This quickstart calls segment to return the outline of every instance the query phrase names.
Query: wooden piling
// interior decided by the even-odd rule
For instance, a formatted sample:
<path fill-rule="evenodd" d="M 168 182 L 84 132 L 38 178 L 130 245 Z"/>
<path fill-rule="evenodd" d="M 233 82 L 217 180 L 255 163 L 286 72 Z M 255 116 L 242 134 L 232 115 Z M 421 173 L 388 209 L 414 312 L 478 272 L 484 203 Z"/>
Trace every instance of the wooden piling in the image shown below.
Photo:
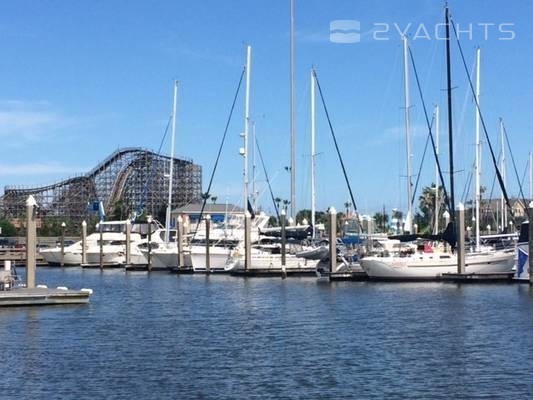
<path fill-rule="evenodd" d="M 66 226 L 65 222 L 62 222 L 61 227 L 61 236 L 60 241 L 61 253 L 60 266 L 62 267 L 64 266 L 65 246 L 65 230 Z"/>
<path fill-rule="evenodd" d="M 127 266 L 131 264 L 131 224 L 130 220 L 127 220 L 126 225 L 126 230 L 125 259 L 125 265 Z"/>
<path fill-rule="evenodd" d="M 103 239 L 103 228 L 102 221 L 103 223 L 102 219 L 98 225 L 99 231 L 99 266 L 102 271 L 104 266 L 103 259 L 103 244 L 104 246 Z"/>
<path fill-rule="evenodd" d="M 251 215 L 247 210 L 245 213 L 245 225 L 244 248 L 245 246 L 244 253 L 244 270 L 247 271 L 251 268 Z"/>
<path fill-rule="evenodd" d="M 31 194 L 26 201 L 26 278 L 26 287 L 31 289 L 35 288 L 36 260 L 36 220 L 37 204 L 33 196 Z"/>
<path fill-rule="evenodd" d="M 151 257 L 152 247 L 152 223 L 153 221 L 151 216 L 148 216 L 147 220 L 148 224 L 148 248 L 147 261 L 148 263 L 147 268 L 150 273 L 152 269 L 152 261 Z"/>
<path fill-rule="evenodd" d="M 337 232 L 336 234 L 337 228 L 337 213 L 334 207 L 331 207 L 329 211 L 329 264 L 330 275 L 336 272 L 337 253 L 336 246 Z"/>
<path fill-rule="evenodd" d="M 206 273 L 210 274 L 210 236 L 211 218 L 209 214 L 205 216 L 205 229 L 206 233 L 205 238 L 205 258 L 206 256 L 205 263 Z"/>
<path fill-rule="evenodd" d="M 281 231 L 281 263 L 282 279 L 285 279 L 287 275 L 286 268 L 286 210 L 282 209 L 280 217 Z"/>
<path fill-rule="evenodd" d="M 178 252 L 177 266 L 178 268 L 182 267 L 184 263 L 183 250 L 183 234 L 184 230 L 183 223 L 183 218 L 180 214 L 177 219 L 177 235 L 176 239 L 177 243 L 177 254 Z"/>
<path fill-rule="evenodd" d="M 81 223 L 82 229 L 81 234 L 82 254 L 81 263 L 82 265 L 87 263 L 87 256 L 86 258 L 87 250 L 86 242 L 87 234 L 87 224 L 85 220 Z"/>
<path fill-rule="evenodd" d="M 463 203 L 459 203 L 456 212 L 456 217 L 457 225 L 456 229 L 457 241 L 457 247 L 456 251 L 457 257 L 457 262 L 458 266 L 457 271 L 458 274 L 465 274 L 466 270 L 465 269 L 465 211 Z"/>

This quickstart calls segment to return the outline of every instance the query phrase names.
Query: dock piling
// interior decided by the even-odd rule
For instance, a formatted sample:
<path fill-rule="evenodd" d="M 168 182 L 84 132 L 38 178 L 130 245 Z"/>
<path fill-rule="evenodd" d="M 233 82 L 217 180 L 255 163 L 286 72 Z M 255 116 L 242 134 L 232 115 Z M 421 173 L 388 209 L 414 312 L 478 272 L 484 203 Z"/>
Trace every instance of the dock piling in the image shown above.
<path fill-rule="evenodd" d="M 183 231 L 184 233 L 183 226 L 183 218 L 180 214 L 177 219 L 177 253 L 178 251 L 177 267 L 180 268 L 182 267 L 184 263 L 183 250 Z"/>
<path fill-rule="evenodd" d="M 331 207 L 329 211 L 329 263 L 330 277 L 331 279 L 331 274 L 335 273 L 336 269 L 337 255 L 336 246 L 337 214 L 335 207 Z"/>
<path fill-rule="evenodd" d="M 82 249 L 82 261 L 81 263 L 82 265 L 87 263 L 87 259 L 86 255 L 87 249 L 86 245 L 87 231 L 87 224 L 85 220 L 83 220 L 81 225 L 82 227 L 81 235 Z"/>
<path fill-rule="evenodd" d="M 36 218 L 37 204 L 33 196 L 31 194 L 26 201 L 26 274 L 26 288 L 35 288 L 36 262 Z"/>
<path fill-rule="evenodd" d="M 457 272 L 459 274 L 465 274 L 466 270 L 465 269 L 465 211 L 463 203 L 459 203 L 456 211 L 457 231 L 456 230 L 457 238 L 457 261 L 458 265 Z"/>
<path fill-rule="evenodd" d="M 247 271 L 251 266 L 251 215 L 247 210 L 245 213 L 245 225 L 244 248 L 245 246 L 244 253 L 244 270 Z"/>
<path fill-rule="evenodd" d="M 205 218 L 205 228 L 206 232 L 205 245 L 205 249 L 206 259 L 205 261 L 206 273 L 210 274 L 210 233 L 211 217 L 208 213 Z"/>
<path fill-rule="evenodd" d="M 287 277 L 286 266 L 286 210 L 282 209 L 280 217 L 281 231 L 281 271 L 282 279 L 285 279 Z"/>
<path fill-rule="evenodd" d="M 148 272 L 151 272 L 152 268 L 152 259 L 151 255 L 152 251 L 152 224 L 153 220 L 151 215 L 147 217 L 148 229 L 148 243 L 147 266 Z"/>
<path fill-rule="evenodd" d="M 103 223 L 102 219 L 98 225 L 99 233 L 99 264 L 100 270 L 103 270 L 103 228 L 102 221 Z"/>
<path fill-rule="evenodd" d="M 125 264 L 126 266 L 130 265 L 131 261 L 131 224 L 130 220 L 127 220 L 126 225 L 126 242 L 125 247 L 126 245 L 125 252 Z"/>
<path fill-rule="evenodd" d="M 61 225 L 61 236 L 60 241 L 61 251 L 61 255 L 60 266 L 62 267 L 64 266 L 65 246 L 65 230 L 66 226 L 65 222 L 62 222 Z"/>

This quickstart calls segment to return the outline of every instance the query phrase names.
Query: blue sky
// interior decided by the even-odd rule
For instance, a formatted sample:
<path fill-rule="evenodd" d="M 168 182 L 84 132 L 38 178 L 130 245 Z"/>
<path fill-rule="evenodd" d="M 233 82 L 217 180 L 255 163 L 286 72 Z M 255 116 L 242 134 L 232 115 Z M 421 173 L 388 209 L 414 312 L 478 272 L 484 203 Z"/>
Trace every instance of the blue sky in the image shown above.
<path fill-rule="evenodd" d="M 0 133 L 0 186 L 45 184 L 86 171 L 118 147 L 137 146 L 157 149 L 172 107 L 172 79 L 180 80 L 177 153 L 192 158 L 204 167 L 204 184 L 208 181 L 245 55 L 245 43 L 253 46 L 252 87 L 252 113 L 277 197 L 289 198 L 289 177 L 283 166 L 289 165 L 288 57 L 289 39 L 288 0 L 262 1 L 198 1 L 44 1 L 3 1 L 0 5 Z M 396 28 L 408 30 L 429 108 L 436 103 L 442 105 L 442 134 L 445 130 L 445 94 L 444 41 L 434 40 L 433 26 L 443 20 L 443 2 L 426 0 L 399 2 L 391 0 L 361 1 L 296 0 L 297 125 L 297 208 L 310 207 L 309 146 L 309 71 L 313 64 L 317 69 L 360 211 L 370 213 L 385 207 L 406 208 L 402 62 L 400 38 Z M 497 152 L 498 117 L 504 118 L 521 176 L 531 147 L 533 121 L 529 118 L 533 95 L 531 42 L 533 29 L 527 18 L 533 13 L 533 4 L 525 0 L 508 1 L 449 1 L 454 18 L 464 28 L 472 23 L 472 40 L 464 33 L 462 44 L 471 69 L 477 44 L 482 47 L 482 109 Z M 454 44 L 454 117 L 458 196 L 462 194 L 474 157 L 474 107 Z M 338 209 L 349 199 L 323 112 L 318 110 L 318 204 L 322 209 L 334 204 Z M 238 154 L 243 123 L 243 98 L 241 94 L 230 129 L 230 133 L 215 180 L 213 194 L 238 202 L 241 191 L 242 161 Z M 422 108 L 412 77 L 413 160 L 417 172 L 426 136 Z M 362 42 L 349 44 L 332 43 L 329 39 L 330 20 L 360 20 Z M 429 154 L 421 175 L 422 186 L 434 181 L 434 162 Z M 494 173 L 484 148 L 483 184 L 491 188 Z M 516 195 L 517 187 L 511 163 L 507 164 L 511 192 Z M 498 40 L 509 36 L 498 31 L 501 23 L 512 23 L 503 29 L 514 31 L 514 40 Z M 373 38 L 386 22 L 390 28 L 381 42 Z M 414 38 L 421 23 L 432 38 Z M 259 200 L 267 210 L 272 209 L 266 191 Z M 493 23 L 486 38 L 481 23 Z M 258 171 L 258 187 L 264 188 L 264 178 Z"/>

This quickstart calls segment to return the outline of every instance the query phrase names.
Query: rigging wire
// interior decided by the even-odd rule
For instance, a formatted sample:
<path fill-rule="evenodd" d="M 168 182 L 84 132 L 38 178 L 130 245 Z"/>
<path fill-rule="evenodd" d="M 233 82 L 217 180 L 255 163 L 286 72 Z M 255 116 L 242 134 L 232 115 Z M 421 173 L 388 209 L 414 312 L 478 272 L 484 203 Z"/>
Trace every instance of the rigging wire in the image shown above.
<path fill-rule="evenodd" d="M 203 201 L 200 213 L 193 236 L 193 240 L 197 233 L 209 195 L 215 174 L 228 131 L 229 127 L 233 114 L 240 89 L 242 84 L 243 78 L 246 71 L 246 67 L 243 67 L 239 80 L 232 104 L 226 123 L 224 131 L 215 162 L 210 178 L 208 186 L 207 191 L 203 196 Z M 247 204 L 242 207 L 246 208 Z"/>
<path fill-rule="evenodd" d="M 319 82 L 317 74 L 315 69 L 313 69 L 313 74 L 315 78 L 319 92 L 330 130 L 334 143 L 336 150 L 342 169 L 345 180 L 347 185 L 354 210 L 355 213 L 357 209 L 355 200 L 343 160 L 332 125 L 328 110 L 325 102 L 321 86 Z M 356 218 L 357 224 L 361 231 L 363 230 L 359 218 Z"/>
<path fill-rule="evenodd" d="M 270 181 L 262 154 L 261 149 L 259 145 L 259 142 L 256 136 L 256 145 L 260 159 L 262 167 L 268 187 L 270 193 L 271 199 L 273 203 L 278 221 L 280 221 L 279 209 L 278 208 L 273 192 Z"/>
<path fill-rule="evenodd" d="M 152 158 L 149 175 L 146 180 L 144 185 L 143 190 L 139 204 L 137 208 L 139 214 L 142 214 L 143 209 L 145 204 L 144 203 L 146 199 L 147 195 L 148 187 L 149 183 L 152 182 L 155 169 L 154 164 Z M 160 156 L 162 148 L 168 132 L 172 119 L 173 115 L 170 115 L 162 138 L 156 155 Z"/>
<path fill-rule="evenodd" d="M 450 214 L 453 214 L 453 210 L 451 210 L 450 200 L 447 191 L 442 170 L 436 149 L 435 143 L 432 131 L 432 125 L 430 122 L 425 101 L 423 95 L 419 78 L 418 73 L 411 48 L 408 47 L 410 57 L 417 84 L 418 91 L 420 96 L 423 108 L 425 118 L 428 129 L 428 133 L 431 140 L 434 155 L 442 187 L 443 188 L 444 202 Z"/>
<path fill-rule="evenodd" d="M 425 145 L 423 153 L 418 172 L 417 177 L 414 188 L 411 201 L 411 205 L 413 205 L 415 200 L 416 194 L 418 187 L 420 179 L 422 169 L 426 154 L 430 139 L 429 134 L 428 135 L 426 139 Z M 435 115 L 434 113 L 432 119 L 431 124 L 432 128 L 435 120 Z"/>
<path fill-rule="evenodd" d="M 510 202 L 504 182 L 496 162 L 496 158 L 493 149 L 492 144 L 489 137 L 484 118 L 482 113 L 480 107 L 472 81 L 470 73 L 467 66 L 466 61 L 462 47 L 456 27 L 452 18 L 450 21 L 458 47 L 464 68 L 468 78 L 468 82 L 475 101 L 476 107 L 483 129 L 487 142 L 491 156 L 498 180 L 500 186 L 507 206 L 511 215 L 512 220 L 515 221 L 514 213 L 512 208 Z"/>
<path fill-rule="evenodd" d="M 527 207 L 527 202 L 523 191 L 523 187 L 520 180 L 517 168 L 514 157 L 513 152 L 511 148 L 506 127 L 502 119 L 501 121 L 505 140 L 510 153 L 511 158 L 515 174 L 519 187 L 520 194 L 523 202 L 524 206 Z"/>

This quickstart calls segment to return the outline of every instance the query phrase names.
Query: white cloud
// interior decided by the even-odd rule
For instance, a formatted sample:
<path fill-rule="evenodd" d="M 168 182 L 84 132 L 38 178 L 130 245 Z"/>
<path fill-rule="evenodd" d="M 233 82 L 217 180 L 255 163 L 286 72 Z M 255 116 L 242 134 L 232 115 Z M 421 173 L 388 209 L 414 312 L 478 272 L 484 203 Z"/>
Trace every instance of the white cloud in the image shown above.
<path fill-rule="evenodd" d="M 29 141 L 33 142 L 56 135 L 60 130 L 73 125 L 74 120 L 52 109 L 51 105 L 45 101 L 31 101 L 31 102 L 19 100 L 0 100 L 0 137 L 11 145 Z"/>
<path fill-rule="evenodd" d="M 52 162 L 42 163 L 12 164 L 0 164 L 0 176 L 4 177 L 9 176 L 28 176 L 43 175 L 66 174 L 71 176 L 77 172 L 80 174 L 89 170 L 89 168 L 83 167 L 63 165 L 63 164 Z"/>

